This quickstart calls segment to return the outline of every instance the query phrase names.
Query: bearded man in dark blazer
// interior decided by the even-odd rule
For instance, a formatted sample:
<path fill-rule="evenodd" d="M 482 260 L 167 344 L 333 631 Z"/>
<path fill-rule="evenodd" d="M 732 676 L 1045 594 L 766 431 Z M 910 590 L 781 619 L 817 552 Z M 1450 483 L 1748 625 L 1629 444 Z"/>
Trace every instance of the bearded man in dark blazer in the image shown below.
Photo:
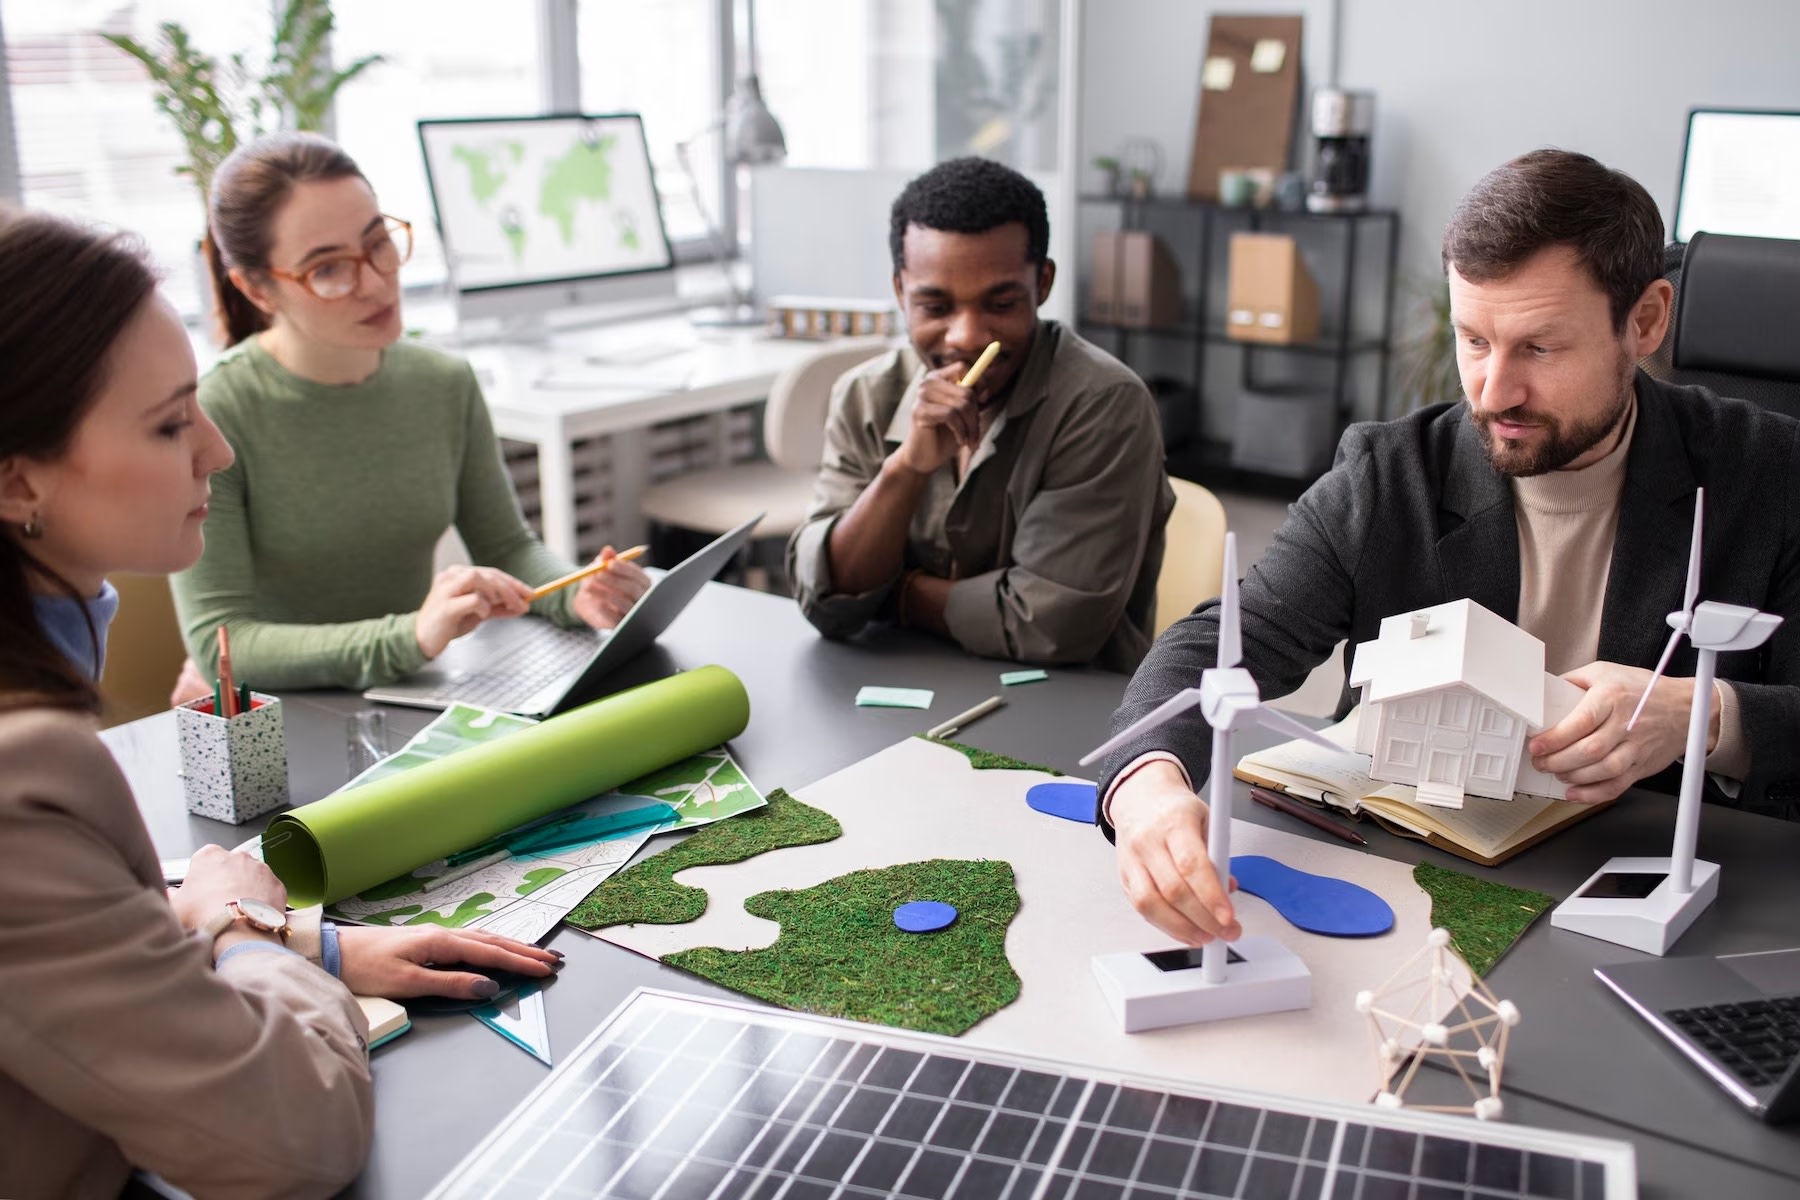
<path fill-rule="evenodd" d="M 1661 384 L 1635 367 L 1666 335 L 1674 293 L 1662 273 L 1663 225 L 1653 200 L 1636 181 L 1579 153 L 1540 149 L 1492 171 L 1460 202 L 1445 232 L 1443 254 L 1465 403 L 1438 404 L 1393 421 L 1352 426 L 1340 444 L 1333 469 L 1302 497 L 1241 588 L 1243 658 L 1266 699 L 1292 692 L 1338 643 L 1373 640 L 1383 617 L 1469 597 L 1545 641 L 1547 666 L 1585 691 L 1573 713 L 1527 742 L 1534 765 L 1562 780 L 1572 801 L 1603 802 L 1670 769 L 1685 749 L 1696 657 L 1684 641 L 1632 731 L 1625 728 L 1668 638 L 1665 615 L 1682 607 L 1697 488 L 1706 491 L 1700 598 L 1750 606 L 1789 618 L 1760 650 L 1720 655 L 1707 763 L 1718 795 L 1748 808 L 1781 813 L 1800 792 L 1800 607 L 1800 422 L 1700 388 Z M 1229 897 L 1206 857 L 1207 806 L 1194 792 L 1209 770 L 1210 732 L 1197 708 L 1113 754 L 1100 772 L 1102 828 L 1116 843 L 1122 885 L 1143 916 L 1190 945 L 1241 935 Z M 1200 677 L 1215 662 L 1219 611 L 1214 600 L 1165 631 L 1135 674 L 1112 724 L 1118 731 Z"/>

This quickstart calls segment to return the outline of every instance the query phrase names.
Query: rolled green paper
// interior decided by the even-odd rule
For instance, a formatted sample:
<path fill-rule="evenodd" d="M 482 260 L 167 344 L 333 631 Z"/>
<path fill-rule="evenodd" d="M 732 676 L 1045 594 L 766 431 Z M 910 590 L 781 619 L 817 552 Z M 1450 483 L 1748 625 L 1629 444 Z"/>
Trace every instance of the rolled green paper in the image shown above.
<path fill-rule="evenodd" d="M 721 666 L 705 666 L 596 701 L 509 736 L 293 809 L 271 822 L 262 839 L 263 858 L 286 886 L 290 904 L 298 907 L 333 903 L 564 807 L 605 792 L 736 737 L 749 723 L 749 698 L 739 678 Z"/>

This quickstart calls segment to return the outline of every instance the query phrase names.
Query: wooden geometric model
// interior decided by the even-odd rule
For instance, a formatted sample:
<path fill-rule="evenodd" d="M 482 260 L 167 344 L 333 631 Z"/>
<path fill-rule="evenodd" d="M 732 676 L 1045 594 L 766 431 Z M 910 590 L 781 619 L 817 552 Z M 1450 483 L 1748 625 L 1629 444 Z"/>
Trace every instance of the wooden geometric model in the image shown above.
<path fill-rule="evenodd" d="M 1545 652 L 1541 640 L 1473 601 L 1465 599 L 1385 618 L 1376 639 L 1358 644 L 1348 683 L 1362 690 L 1356 751 L 1371 755 L 1371 778 L 1416 786 L 1419 803 L 1461 809 L 1466 794 L 1509 800 L 1518 792 L 1562 798 L 1566 790 L 1559 780 L 1534 768 L 1524 750 L 1526 738 L 1561 721 L 1581 699 L 1581 688 L 1544 670 Z"/>
<path fill-rule="evenodd" d="M 1312 977 L 1299 957 L 1269 936 L 1246 936 L 1231 946 L 1216 938 L 1201 950 L 1199 970 L 1194 969 L 1192 956 L 1122 952 L 1097 956 L 1093 961 L 1097 982 L 1127 1031 L 1310 1007 Z M 1217 667 L 1204 671 L 1199 688 L 1186 688 L 1079 760 L 1086 766 L 1192 707 L 1199 706 L 1213 731 L 1211 768 L 1207 785 L 1209 857 L 1220 881 L 1229 878 L 1236 730 L 1252 722 L 1337 752 L 1342 749 L 1283 712 L 1261 706 L 1258 685 L 1242 666 L 1235 535 L 1227 532 L 1221 581 Z"/>
<path fill-rule="evenodd" d="M 1626 729 L 1631 730 L 1684 635 L 1698 652 L 1672 852 L 1669 857 L 1618 857 L 1609 861 L 1551 914 L 1551 925 L 1662 956 L 1716 896 L 1719 883 L 1719 864 L 1695 860 L 1717 653 L 1753 649 L 1765 643 L 1783 618 L 1744 606 L 1709 601 L 1696 605 L 1700 579 L 1704 489 L 1698 489 L 1683 608 L 1666 617 L 1673 633 Z"/>
<path fill-rule="evenodd" d="M 1387 1108 L 1403 1107 L 1405 1091 L 1426 1061 L 1437 1060 L 1451 1068 L 1469 1088 L 1472 1103 L 1460 1106 L 1412 1106 L 1422 1111 L 1468 1114 L 1482 1120 L 1496 1120 L 1504 1113 L 1500 1092 L 1503 1062 L 1510 1035 L 1521 1015 L 1511 1000 L 1499 1000 L 1451 947 L 1449 931 L 1437 927 L 1407 963 L 1376 990 L 1358 992 L 1355 1009 L 1369 1018 L 1378 1062 L 1378 1089 L 1375 1104 Z M 1455 965 L 1468 972 L 1471 988 L 1455 1002 L 1454 1014 L 1461 1020 L 1420 1020 L 1420 1014 L 1442 1011 L 1442 999 L 1457 996 Z M 1385 1006 L 1406 999 L 1411 992 L 1412 1006 L 1404 1015 Z M 1472 1035 L 1477 1044 L 1473 1049 L 1451 1045 L 1458 1035 Z M 1486 1077 L 1486 1092 L 1466 1067 L 1471 1060 Z M 1410 1048 L 1401 1040 L 1404 1033 L 1416 1034 L 1417 1043 Z"/>

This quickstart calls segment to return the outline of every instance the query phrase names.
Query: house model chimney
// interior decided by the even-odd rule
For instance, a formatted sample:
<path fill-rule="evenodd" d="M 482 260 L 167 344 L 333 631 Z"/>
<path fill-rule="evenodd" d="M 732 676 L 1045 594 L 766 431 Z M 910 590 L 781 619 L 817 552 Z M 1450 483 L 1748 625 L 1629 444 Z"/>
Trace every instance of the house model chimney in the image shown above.
<path fill-rule="evenodd" d="M 1409 633 L 1409 638 L 1416 639 L 1424 637 L 1429 632 L 1430 618 L 1429 613 L 1417 612 L 1410 616 Z"/>

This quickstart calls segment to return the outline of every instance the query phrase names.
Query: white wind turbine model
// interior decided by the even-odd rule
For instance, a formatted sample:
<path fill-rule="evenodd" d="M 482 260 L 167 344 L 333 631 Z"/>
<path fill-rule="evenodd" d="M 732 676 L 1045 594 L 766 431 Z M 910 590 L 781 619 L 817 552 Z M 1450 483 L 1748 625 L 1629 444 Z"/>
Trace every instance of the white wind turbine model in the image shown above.
<path fill-rule="evenodd" d="M 1671 857 L 1614 857 L 1551 913 L 1554 926 L 1662 956 L 1717 895 L 1719 864 L 1695 860 L 1717 653 L 1747 650 L 1763 645 L 1783 619 L 1748 607 L 1711 601 L 1696 604 L 1700 580 L 1704 488 L 1696 492 L 1694 524 L 1683 607 L 1666 618 L 1673 631 L 1651 679 L 1626 729 L 1632 728 L 1668 664 L 1680 638 L 1686 636 L 1698 653 Z"/>
<path fill-rule="evenodd" d="M 1246 936 L 1230 947 L 1216 939 L 1197 954 L 1185 948 L 1148 954 L 1125 952 L 1096 956 L 1093 966 L 1100 986 L 1128 1032 L 1173 1025 L 1309 1007 L 1311 998 L 1310 975 L 1300 958 L 1269 936 Z M 1226 534 L 1220 600 L 1217 667 L 1204 671 L 1199 688 L 1186 688 L 1079 760 L 1086 766 L 1196 705 L 1213 729 L 1210 775 L 1207 784 L 1210 859 L 1221 882 L 1229 876 L 1235 731 L 1253 722 L 1292 737 L 1303 738 L 1340 754 L 1343 749 L 1283 712 L 1262 707 L 1258 686 L 1241 663 L 1241 648 L 1235 534 Z"/>

